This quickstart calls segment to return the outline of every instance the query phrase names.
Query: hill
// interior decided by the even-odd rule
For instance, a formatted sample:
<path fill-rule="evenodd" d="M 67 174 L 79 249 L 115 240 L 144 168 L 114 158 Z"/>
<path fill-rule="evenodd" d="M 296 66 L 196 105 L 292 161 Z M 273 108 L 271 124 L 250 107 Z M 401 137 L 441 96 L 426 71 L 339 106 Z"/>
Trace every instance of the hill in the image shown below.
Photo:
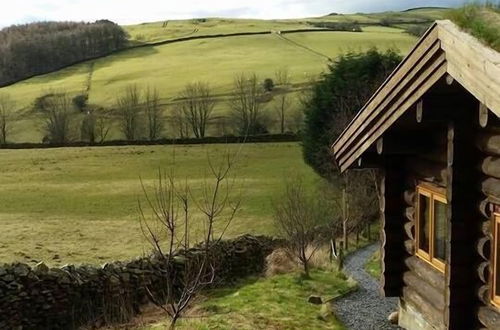
<path fill-rule="evenodd" d="M 426 24 L 441 16 L 444 11 L 440 9 L 420 9 L 409 12 L 343 15 L 330 15 L 322 17 L 288 20 L 255 20 L 214 18 L 150 23 L 123 27 L 128 31 L 132 48 L 104 57 L 74 65 L 55 72 L 31 78 L 1 89 L 0 94 L 9 94 L 16 104 L 16 111 L 13 116 L 12 130 L 9 140 L 13 142 L 41 142 L 43 135 L 40 128 L 43 124 L 42 114 L 31 108 L 36 98 L 53 91 L 65 91 L 74 95 L 88 93 L 90 103 L 101 108 L 113 119 L 112 109 L 117 96 L 127 85 L 134 84 L 158 88 L 162 103 L 167 109 L 167 116 L 185 84 L 196 81 L 205 81 L 212 85 L 220 100 L 215 110 L 218 115 L 227 113 L 227 99 L 235 74 L 243 72 L 255 72 L 261 80 L 274 77 L 274 70 L 287 67 L 290 72 L 293 88 L 287 89 L 295 100 L 301 91 L 325 69 L 329 62 L 342 52 L 377 47 L 381 49 L 396 48 L 405 54 L 417 39 L 403 31 L 410 25 Z M 340 23 L 359 24 L 364 32 L 330 31 L 320 31 L 316 26 L 320 23 Z M 262 34 L 196 39 L 167 44 L 161 43 L 188 36 L 216 35 L 242 32 L 267 32 Z M 122 138 L 115 126 L 108 138 Z M 275 115 L 272 111 L 274 104 L 272 100 L 266 104 L 270 116 Z M 286 30 L 297 30 L 308 29 L 303 32 L 281 33 Z M 172 130 L 167 128 L 167 134 L 172 134 Z M 298 102 L 292 102 L 296 108 Z"/>

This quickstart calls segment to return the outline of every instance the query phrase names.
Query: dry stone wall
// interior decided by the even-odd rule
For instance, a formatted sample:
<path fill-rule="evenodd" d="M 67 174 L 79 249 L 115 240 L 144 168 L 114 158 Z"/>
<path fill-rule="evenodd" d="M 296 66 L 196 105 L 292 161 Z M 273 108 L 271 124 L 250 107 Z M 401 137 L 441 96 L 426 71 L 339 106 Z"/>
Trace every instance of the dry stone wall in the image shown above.
<path fill-rule="evenodd" d="M 59 268 L 50 268 L 41 263 L 33 267 L 20 263 L 0 265 L 0 329 L 74 329 L 82 326 L 93 327 L 127 321 L 139 312 L 141 306 L 148 302 L 146 287 L 155 293 L 163 289 L 160 260 L 152 256 L 135 259 L 127 262 L 112 262 L 99 267 L 83 265 L 79 266 L 70 265 Z M 221 285 L 228 284 L 240 278 L 263 271 L 266 257 L 280 242 L 267 237 L 246 235 L 234 239 L 219 242 L 215 249 L 220 269 L 217 283 Z M 187 255 L 196 255 L 195 247 Z"/>

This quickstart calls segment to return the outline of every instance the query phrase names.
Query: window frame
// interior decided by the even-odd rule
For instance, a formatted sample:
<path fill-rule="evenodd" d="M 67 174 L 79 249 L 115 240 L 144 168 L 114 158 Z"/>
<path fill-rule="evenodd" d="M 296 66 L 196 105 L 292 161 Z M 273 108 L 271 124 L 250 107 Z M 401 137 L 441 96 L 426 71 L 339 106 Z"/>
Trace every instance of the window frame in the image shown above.
<path fill-rule="evenodd" d="M 415 217 L 415 255 L 429 264 L 444 274 L 446 267 L 446 259 L 444 262 L 434 257 L 435 225 L 435 216 L 434 207 L 435 201 L 440 202 L 447 206 L 446 189 L 426 183 L 420 183 L 416 188 Z M 420 212 L 420 195 L 424 196 L 429 198 L 429 243 L 429 253 L 421 249 L 420 248 L 420 223 L 421 219 Z M 447 222 L 447 232 L 449 232 L 449 225 Z"/>
<path fill-rule="evenodd" d="M 500 296 L 495 294 L 497 286 L 500 284 L 496 282 L 496 275 L 500 270 L 500 269 L 497 269 L 498 264 L 497 260 L 500 256 L 497 253 L 497 247 L 500 242 L 500 231 L 498 230 L 500 226 L 500 209 L 498 206 L 496 211 L 492 213 L 492 234 L 491 257 L 491 268 L 492 270 L 490 275 L 491 303 L 498 308 L 500 308 Z"/>

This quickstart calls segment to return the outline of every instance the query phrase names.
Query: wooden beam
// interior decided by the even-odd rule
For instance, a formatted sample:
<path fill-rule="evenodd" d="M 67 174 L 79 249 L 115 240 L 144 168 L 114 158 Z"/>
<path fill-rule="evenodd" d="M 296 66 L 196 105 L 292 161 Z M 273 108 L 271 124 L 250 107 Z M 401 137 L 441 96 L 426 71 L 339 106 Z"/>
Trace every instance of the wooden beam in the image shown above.
<path fill-rule="evenodd" d="M 492 307 L 486 306 L 482 307 L 480 307 L 479 310 L 478 315 L 481 322 L 485 326 L 489 329 L 500 329 L 500 313 Z"/>
<path fill-rule="evenodd" d="M 492 131 L 494 132 L 485 132 L 481 134 L 480 135 L 477 140 L 477 145 L 480 150 L 490 155 L 499 156 L 500 156 L 500 134 L 496 132 Z"/>
<path fill-rule="evenodd" d="M 362 153 L 364 149 L 368 147 L 388 128 L 410 107 L 430 89 L 432 85 L 438 81 L 446 71 L 446 64 L 444 54 L 440 56 L 415 79 L 410 87 L 404 91 L 388 110 L 381 111 L 380 118 L 375 122 L 367 123 L 362 126 L 371 126 L 365 130 L 360 126 L 359 130 L 364 132 L 357 142 L 346 151 L 339 160 L 341 170 L 345 170 L 352 162 L 355 159 Z"/>
<path fill-rule="evenodd" d="M 452 85 L 454 81 L 454 78 L 449 74 L 447 74 L 446 77 L 446 81 L 447 85 Z"/>
<path fill-rule="evenodd" d="M 483 193 L 487 196 L 491 203 L 500 204 L 500 180 L 495 178 L 489 177 L 482 181 L 481 185 L 481 189 Z"/>
<path fill-rule="evenodd" d="M 480 103 L 479 108 L 479 123 L 482 128 L 486 127 L 488 123 L 488 119 L 489 111 L 487 107 L 484 103 Z"/>
<path fill-rule="evenodd" d="M 376 142 L 376 146 L 377 154 L 381 155 L 383 152 L 383 143 L 384 145 L 383 137 L 380 137 Z"/>
<path fill-rule="evenodd" d="M 480 168 L 483 173 L 488 176 L 500 179 L 500 157 L 489 156 L 484 159 L 481 163 Z"/>
<path fill-rule="evenodd" d="M 417 103 L 416 106 L 416 119 L 417 123 L 421 123 L 422 122 L 423 110 L 423 102 L 421 98 Z"/>

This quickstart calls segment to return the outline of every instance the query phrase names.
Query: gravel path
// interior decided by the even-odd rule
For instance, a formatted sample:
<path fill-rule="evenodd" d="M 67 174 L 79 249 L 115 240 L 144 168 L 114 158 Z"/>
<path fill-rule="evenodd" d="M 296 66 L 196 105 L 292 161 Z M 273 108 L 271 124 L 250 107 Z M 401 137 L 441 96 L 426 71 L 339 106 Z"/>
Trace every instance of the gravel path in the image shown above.
<path fill-rule="evenodd" d="M 348 275 L 352 277 L 358 282 L 359 286 L 358 290 L 340 299 L 335 302 L 335 309 L 337 317 L 343 322 L 347 329 L 360 330 L 377 329 L 401 329 L 386 320 L 390 313 L 397 310 L 397 298 L 385 298 L 380 295 L 378 281 L 371 276 L 364 270 L 364 266 L 367 261 L 379 247 L 379 244 L 374 244 L 357 251 L 348 256 L 345 261 L 344 271 Z"/>

